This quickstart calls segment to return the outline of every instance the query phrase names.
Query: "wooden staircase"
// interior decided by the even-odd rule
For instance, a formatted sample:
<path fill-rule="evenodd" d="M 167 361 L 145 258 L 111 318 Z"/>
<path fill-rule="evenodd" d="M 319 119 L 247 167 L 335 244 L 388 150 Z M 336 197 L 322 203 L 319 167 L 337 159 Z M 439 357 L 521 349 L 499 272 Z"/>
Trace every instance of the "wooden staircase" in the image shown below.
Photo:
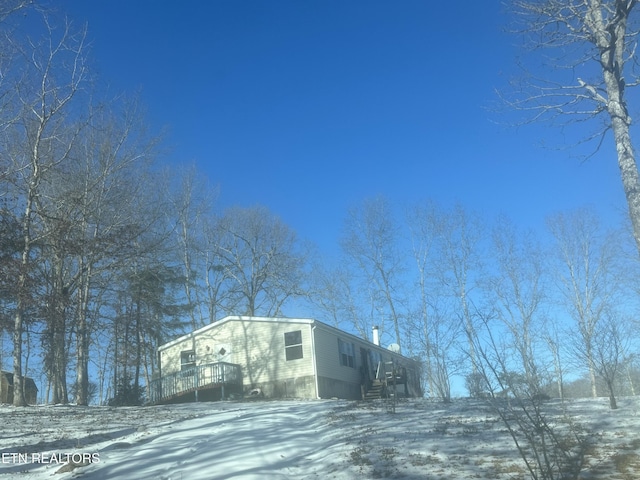
<path fill-rule="evenodd" d="M 379 363 L 376 373 L 376 379 L 372 381 L 370 388 L 366 392 L 363 397 L 363 401 L 383 400 L 388 412 L 395 413 L 396 409 L 396 384 L 405 382 L 405 373 L 401 370 L 397 369 L 393 361 L 389 362 Z"/>
<path fill-rule="evenodd" d="M 385 385 L 382 381 L 378 380 L 373 380 L 371 386 L 365 394 L 364 399 L 366 401 L 379 400 L 383 398 L 384 388 L 385 390 Z"/>

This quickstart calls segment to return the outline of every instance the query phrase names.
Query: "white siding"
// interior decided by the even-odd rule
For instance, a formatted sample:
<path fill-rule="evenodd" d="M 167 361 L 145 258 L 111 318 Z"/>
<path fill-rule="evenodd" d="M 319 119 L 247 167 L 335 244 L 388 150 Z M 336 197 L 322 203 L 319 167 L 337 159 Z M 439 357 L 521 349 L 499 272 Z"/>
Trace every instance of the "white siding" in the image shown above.
<path fill-rule="evenodd" d="M 367 340 L 361 339 L 323 324 L 317 323 L 315 338 L 317 369 L 318 376 L 345 381 L 361 381 L 361 368 L 363 364 L 361 353 L 361 348 L 371 352 L 379 353 L 383 362 L 394 360 L 400 365 L 415 368 L 412 361 L 383 347 L 377 346 Z M 347 342 L 353 343 L 355 347 L 355 368 L 348 367 L 341 364 L 338 343 L 338 339 Z M 370 369 L 375 370 L 376 365 L 369 365 Z"/>
<path fill-rule="evenodd" d="M 354 346 L 356 355 L 355 362 L 355 368 L 341 365 L 338 344 L 338 337 L 345 341 L 354 343 L 353 337 L 345 335 L 341 336 L 330 330 L 329 330 L 318 324 L 315 333 L 315 339 L 317 370 L 318 376 L 349 382 L 353 382 L 360 383 L 360 372 L 359 345 Z"/>
<path fill-rule="evenodd" d="M 381 354 L 383 362 L 393 358 L 401 365 L 416 369 L 414 362 L 390 351 L 328 325 L 308 319 L 269 318 L 257 317 L 228 317 L 160 347 L 162 376 L 180 371 L 180 353 L 195 348 L 196 365 L 220 362 L 232 363 L 241 365 L 245 391 L 255 387 L 262 388 L 267 396 L 297 396 L 313 398 L 317 395 L 325 397 L 360 398 L 364 375 L 361 349 L 366 350 L 368 360 L 372 351 Z M 300 330 L 302 342 L 302 358 L 286 360 L 284 333 Z M 354 366 L 341 365 L 338 339 L 354 345 Z M 369 361 L 370 372 L 367 378 L 372 379 L 375 374 L 375 366 Z"/>
<path fill-rule="evenodd" d="M 222 320 L 219 324 L 195 333 L 196 363 L 199 365 L 222 361 L 241 365 L 245 386 L 287 379 L 314 375 L 312 359 L 311 329 L 308 321 L 297 323 L 292 320 L 281 321 L 248 319 L 239 319 Z M 160 349 L 163 375 L 167 375 L 180 370 L 180 352 L 193 349 L 193 340 L 190 335 L 170 343 Z M 301 330 L 303 358 L 286 361 L 284 333 Z"/>

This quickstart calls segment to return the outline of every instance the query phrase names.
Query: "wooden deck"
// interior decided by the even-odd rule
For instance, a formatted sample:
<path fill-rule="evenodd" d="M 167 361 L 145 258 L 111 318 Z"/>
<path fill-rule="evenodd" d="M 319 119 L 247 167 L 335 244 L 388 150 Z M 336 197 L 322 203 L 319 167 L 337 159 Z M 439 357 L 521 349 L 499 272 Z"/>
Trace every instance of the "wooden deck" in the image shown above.
<path fill-rule="evenodd" d="M 242 375 L 240 365 L 223 362 L 216 362 L 195 367 L 163 376 L 152 381 L 150 388 L 151 396 L 150 400 L 153 404 L 219 400 L 227 398 L 231 394 L 239 394 L 242 390 Z"/>

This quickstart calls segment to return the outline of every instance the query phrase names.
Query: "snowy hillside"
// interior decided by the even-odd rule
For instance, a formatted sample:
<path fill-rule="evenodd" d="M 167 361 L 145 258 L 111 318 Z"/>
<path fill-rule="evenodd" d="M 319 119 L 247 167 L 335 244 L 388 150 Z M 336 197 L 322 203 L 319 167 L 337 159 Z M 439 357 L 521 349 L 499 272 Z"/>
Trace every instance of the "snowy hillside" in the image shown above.
<path fill-rule="evenodd" d="M 0 406 L 0 479 L 68 479 L 76 477 L 89 480 L 119 479 L 192 480 L 231 479 L 350 479 L 354 478 L 455 479 L 485 478 L 498 479 L 529 478 L 505 427 L 484 403 L 470 400 L 458 400 L 449 405 L 423 400 L 399 402 L 395 413 L 389 413 L 384 404 L 323 400 L 310 401 L 226 402 L 126 408 L 58 406 L 19 408 Z M 609 411 L 606 399 L 573 401 L 569 405 L 569 411 L 591 441 L 581 479 L 640 479 L 640 398 L 622 398 L 619 411 Z M 89 463 L 72 469 L 64 464 L 67 459 Z M 550 402 L 547 407 L 551 413 L 558 411 L 559 403 Z M 68 471 L 51 476 L 61 468 Z"/>

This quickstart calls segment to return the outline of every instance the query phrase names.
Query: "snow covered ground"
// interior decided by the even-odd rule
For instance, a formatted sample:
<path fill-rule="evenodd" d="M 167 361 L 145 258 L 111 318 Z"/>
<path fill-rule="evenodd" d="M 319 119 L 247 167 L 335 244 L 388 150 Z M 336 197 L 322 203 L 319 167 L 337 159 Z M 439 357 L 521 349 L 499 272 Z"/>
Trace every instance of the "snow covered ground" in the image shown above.
<path fill-rule="evenodd" d="M 483 478 L 500 479 L 529 478 L 504 425 L 485 403 L 461 398 L 448 405 L 427 400 L 411 400 L 398 403 L 395 413 L 389 413 L 383 403 L 363 403 L 338 400 L 227 402 L 120 408 L 102 407 L 46 406 L 19 408 L 0 406 L 0 479 L 149 479 L 161 480 L 264 479 L 352 479 L 356 478 L 459 479 Z M 607 399 L 572 401 L 568 410 L 592 441 L 580 479 L 640 479 L 640 398 L 621 398 L 619 411 L 609 411 Z M 68 459 L 87 464 L 73 468 L 64 465 Z M 559 402 L 549 402 L 550 414 L 559 409 Z"/>

